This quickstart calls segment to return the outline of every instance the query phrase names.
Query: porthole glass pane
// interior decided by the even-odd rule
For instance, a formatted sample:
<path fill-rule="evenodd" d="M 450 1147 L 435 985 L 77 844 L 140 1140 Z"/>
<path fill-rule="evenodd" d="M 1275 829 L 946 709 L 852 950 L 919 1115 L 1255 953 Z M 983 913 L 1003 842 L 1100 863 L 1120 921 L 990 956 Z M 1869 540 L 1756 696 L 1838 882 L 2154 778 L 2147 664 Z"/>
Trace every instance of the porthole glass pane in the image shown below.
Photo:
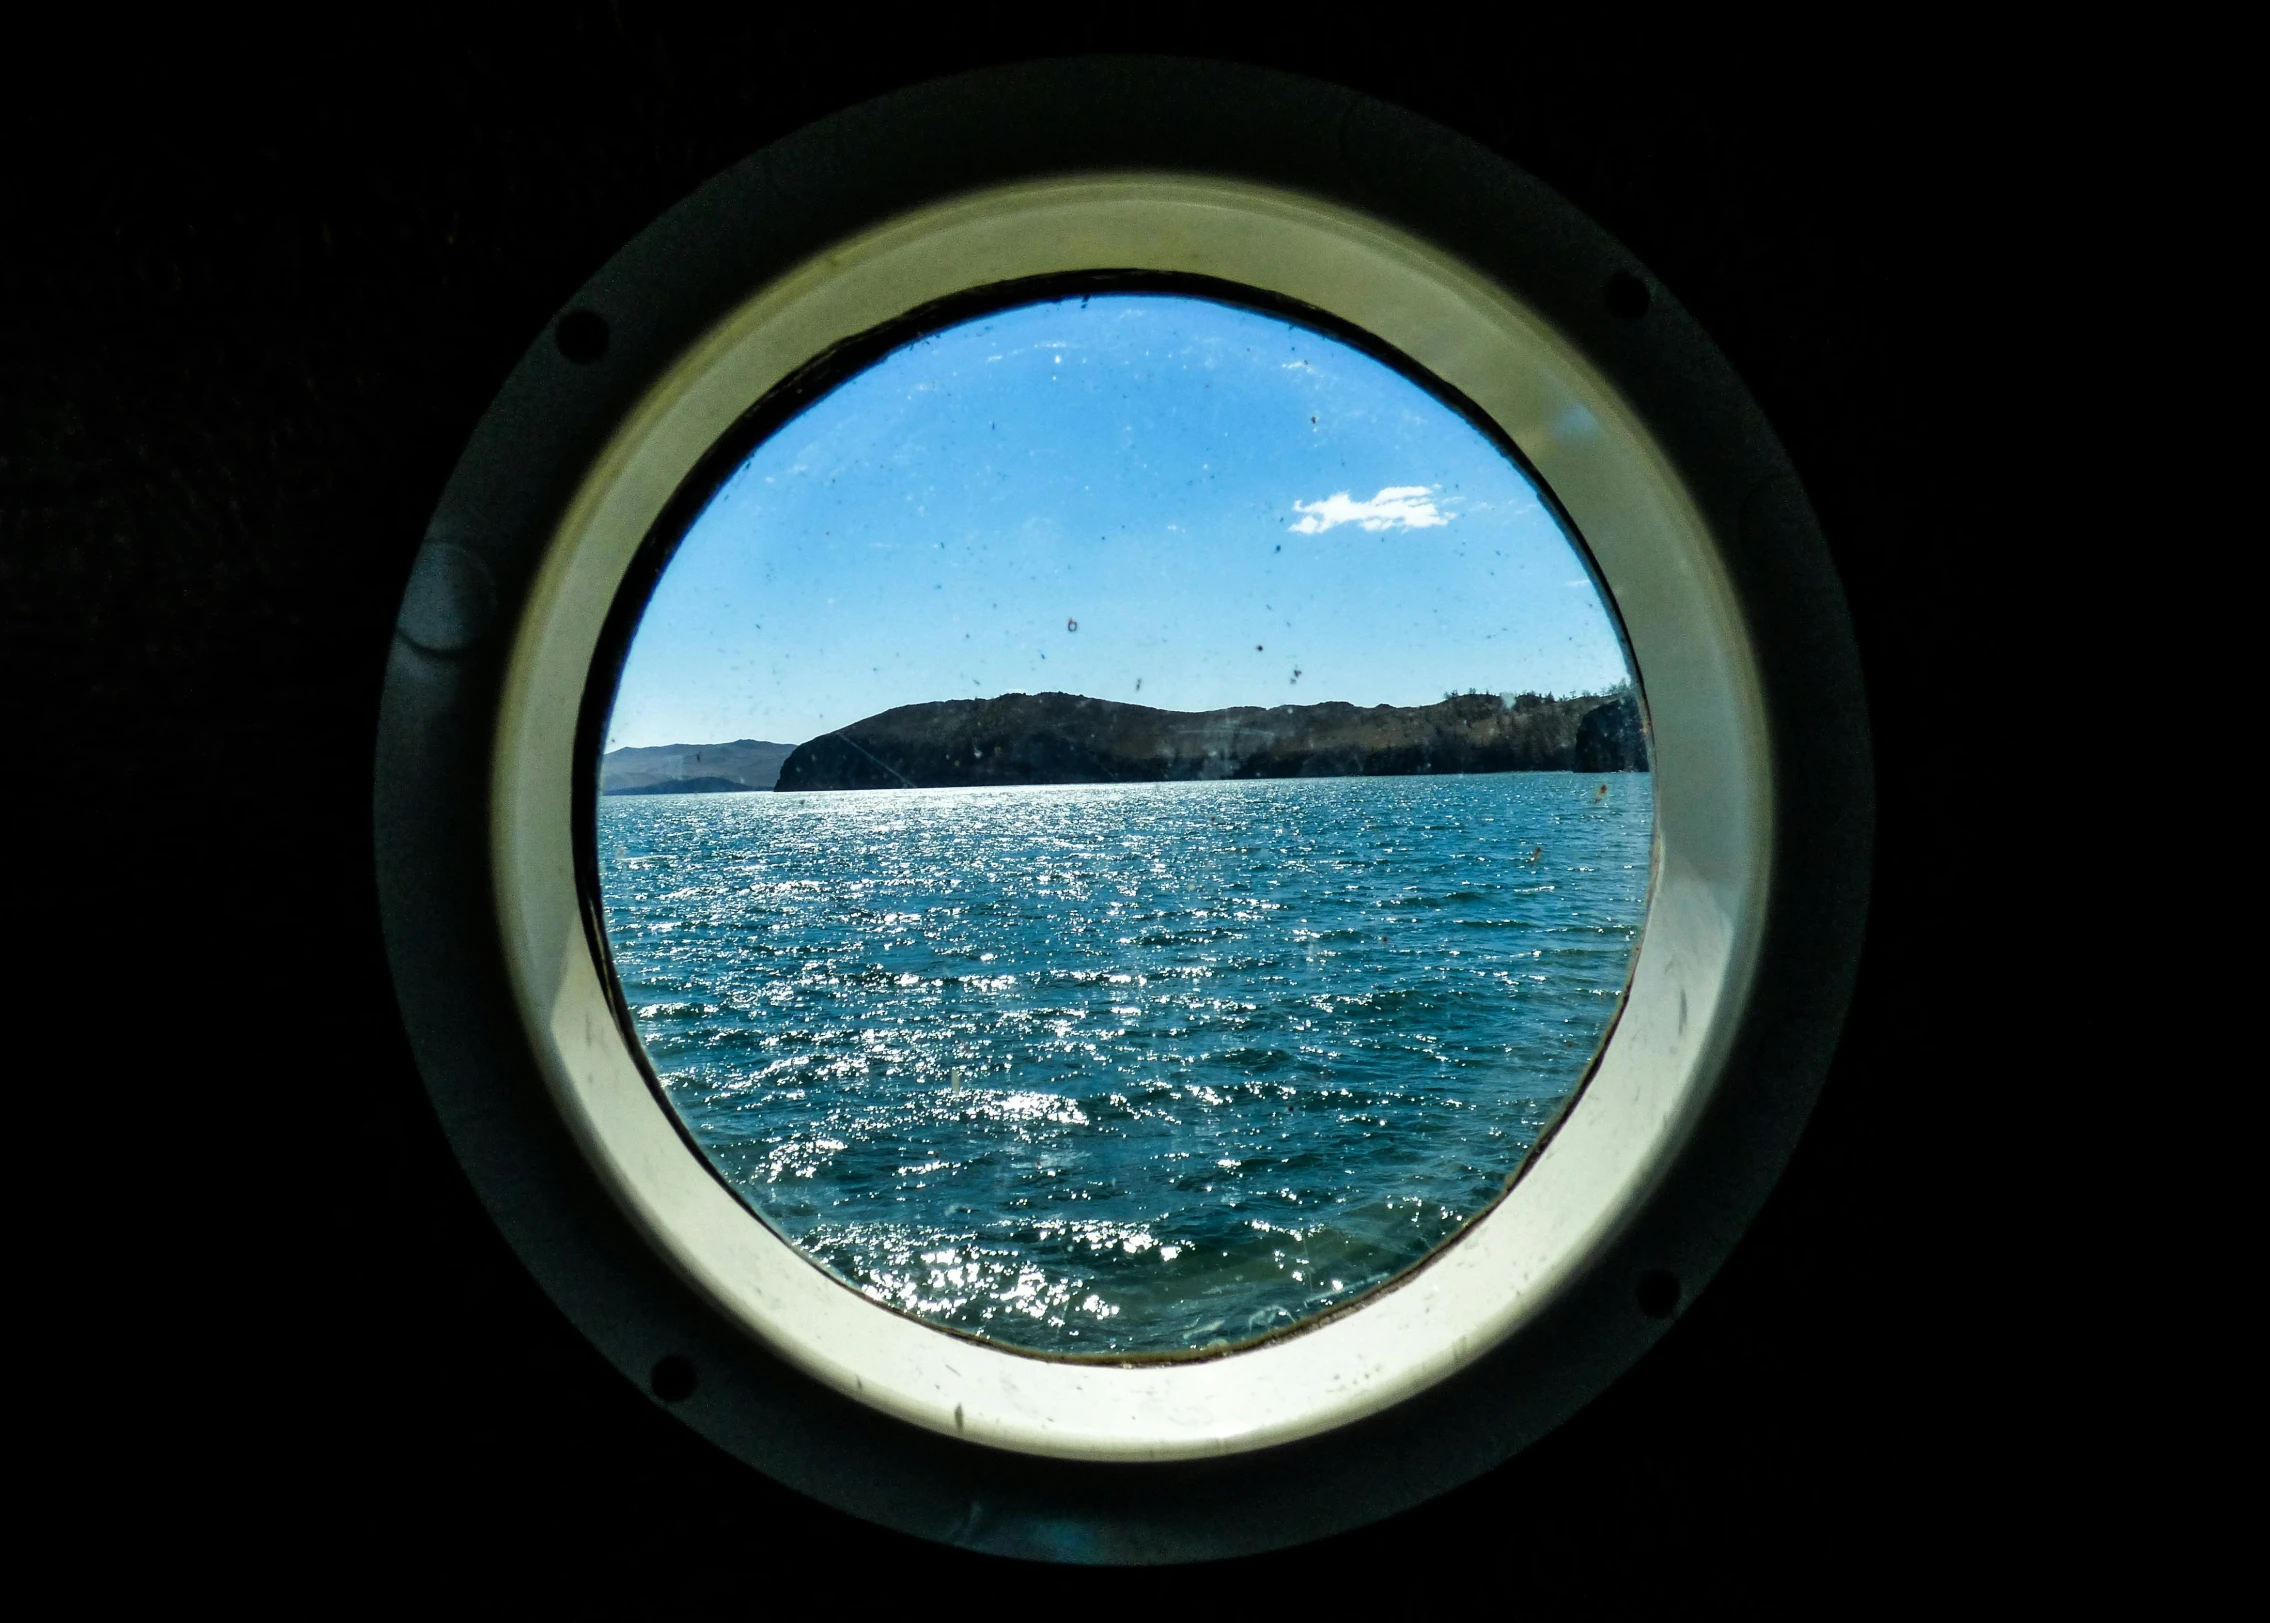
<path fill-rule="evenodd" d="M 1616 1017 L 1647 908 L 1654 804 L 1641 707 L 1614 616 L 1552 503 L 1505 449 L 1426 384 L 1349 342 L 1275 313 L 1183 295 L 1133 291 L 1028 303 L 928 333 L 832 388 L 756 444 L 689 523 L 631 633 L 607 725 L 593 838 L 608 946 L 627 1012 L 662 1094 L 709 1165 L 758 1217 L 855 1290 L 944 1327 L 1024 1350 L 1064 1355 L 1198 1355 L 1289 1329 L 1359 1299 L 1419 1264 L 1497 1200 L 1580 1088 Z"/>

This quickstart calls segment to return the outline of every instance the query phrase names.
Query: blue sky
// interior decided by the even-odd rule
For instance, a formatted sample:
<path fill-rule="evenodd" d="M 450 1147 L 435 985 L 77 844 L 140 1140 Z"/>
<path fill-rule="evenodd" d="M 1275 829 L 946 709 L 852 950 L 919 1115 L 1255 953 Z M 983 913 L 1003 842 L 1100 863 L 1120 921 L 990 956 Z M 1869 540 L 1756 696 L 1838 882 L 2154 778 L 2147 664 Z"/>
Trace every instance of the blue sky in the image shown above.
<path fill-rule="evenodd" d="M 660 581 L 632 640 L 607 747 L 758 738 L 797 743 L 898 704 L 1052 689 L 1182 710 L 1313 702 L 1428 704 L 1450 691 L 1601 691 L 1628 674 L 1612 624 L 1577 555 L 1525 476 L 1455 412 L 1391 369 L 1333 339 L 1277 318 L 1196 299 L 1140 294 L 1028 305 L 947 329 L 896 352 L 808 408 L 758 448 L 698 517 Z"/>

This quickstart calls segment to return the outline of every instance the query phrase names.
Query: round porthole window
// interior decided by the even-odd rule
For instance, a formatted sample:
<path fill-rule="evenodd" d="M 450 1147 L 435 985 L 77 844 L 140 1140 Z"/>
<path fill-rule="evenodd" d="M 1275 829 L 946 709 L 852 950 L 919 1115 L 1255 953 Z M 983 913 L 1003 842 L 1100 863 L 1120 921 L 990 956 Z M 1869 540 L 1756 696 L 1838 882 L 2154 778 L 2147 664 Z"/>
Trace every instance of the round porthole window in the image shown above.
<path fill-rule="evenodd" d="M 1091 61 L 950 80 L 838 116 L 725 174 L 643 234 L 580 292 L 506 385 L 445 494 L 404 603 L 381 729 L 378 822 L 390 954 L 419 1061 L 459 1159 L 535 1276 L 603 1352 L 705 1436 L 794 1487 L 909 1532 L 1010 1553 L 1078 1561 L 1201 1559 L 1303 1540 L 1407 1507 L 1518 1450 L 1626 1368 L 1711 1275 L 1787 1157 L 1835 1039 L 1865 906 L 1870 791 L 1855 659 L 1833 575 L 1787 460 L 1721 358 L 1629 256 L 1523 175 L 1404 114 L 1324 86 L 1223 67 Z"/>

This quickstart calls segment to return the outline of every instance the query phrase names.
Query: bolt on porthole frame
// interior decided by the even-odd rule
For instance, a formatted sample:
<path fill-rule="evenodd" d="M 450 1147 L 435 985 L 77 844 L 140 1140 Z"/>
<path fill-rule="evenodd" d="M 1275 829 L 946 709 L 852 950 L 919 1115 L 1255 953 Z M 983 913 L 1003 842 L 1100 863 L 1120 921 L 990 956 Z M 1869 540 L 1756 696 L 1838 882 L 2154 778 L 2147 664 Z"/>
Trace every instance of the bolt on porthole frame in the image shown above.
<path fill-rule="evenodd" d="M 1086 60 L 970 74 L 847 111 L 747 160 L 662 217 L 583 288 L 504 386 L 442 498 L 404 602 L 380 726 L 376 823 L 389 952 L 414 1050 L 454 1149 L 511 1244 L 582 1332 L 691 1426 L 766 1473 L 850 1512 L 943 1542 L 1063 1561 L 1185 1561 L 1296 1543 L 1401 1510 L 1496 1463 L 1559 1422 L 1637 1358 L 1726 1256 L 1788 1156 L 1835 1043 L 1865 913 L 1871 791 L 1856 653 L 1827 554 L 1785 455 L 1729 367 L 1671 298 L 1593 224 L 1499 159 L 1393 108 L 1318 83 L 1212 64 Z M 629 581 L 706 463 L 761 403 L 919 314 L 1050 278 L 1199 278 L 1321 314 L 1439 377 L 1521 452 L 1591 552 L 1647 687 L 1657 794 L 1658 874 L 1629 998 L 1587 1090 L 1511 1193 L 1412 1276 L 1298 1332 L 1199 1362 L 1071 1363 L 972 1342 L 867 1300 L 817 1268 L 722 1188 L 651 1089 L 625 1032 L 578 875 L 578 828 L 591 817 L 589 680 Z"/>

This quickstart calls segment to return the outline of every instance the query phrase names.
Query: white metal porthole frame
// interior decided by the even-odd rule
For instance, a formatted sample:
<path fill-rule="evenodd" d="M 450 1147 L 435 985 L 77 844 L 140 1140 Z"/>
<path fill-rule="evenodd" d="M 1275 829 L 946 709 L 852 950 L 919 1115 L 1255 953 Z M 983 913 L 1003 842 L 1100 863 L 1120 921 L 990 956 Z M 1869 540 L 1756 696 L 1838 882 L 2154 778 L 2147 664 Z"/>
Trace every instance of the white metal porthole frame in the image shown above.
<path fill-rule="evenodd" d="M 908 94 L 667 217 L 576 302 L 598 340 L 561 328 L 525 363 L 452 484 L 406 601 L 380 744 L 381 877 L 397 979 L 422 1068 L 473 1181 L 555 1300 L 634 1376 L 673 1356 L 700 1376 L 672 1399 L 692 1423 L 753 1463 L 851 1509 L 935 1537 L 1069 1560 L 1174 1559 L 1268 1546 L 1396 1509 L 1517 1449 L 1639 1355 L 1671 1310 L 1634 1283 L 1648 1276 L 1692 1295 L 1732 1244 L 1801 1125 L 1840 1016 L 1865 897 L 1867 773 L 1849 631 L 1795 478 L 1721 360 L 1719 422 L 1691 377 L 1707 344 L 1605 238 L 1541 230 L 1572 212 L 1529 185 L 1478 236 L 1425 187 L 1498 160 L 1417 140 L 1418 121 L 1325 88 L 1239 70 L 1146 64 L 1184 128 L 1225 119 L 1206 87 L 1224 74 L 1262 82 L 1289 119 L 1337 108 L 1330 147 L 1199 162 L 1132 116 L 1083 104 L 1078 82 L 1111 64 L 1054 64 Z M 1645 684 L 1656 789 L 1656 871 L 1626 1005 L 1581 1095 L 1505 1197 L 1420 1268 L 1320 1322 L 1208 1358 L 1115 1361 L 1030 1354 L 951 1333 L 861 1296 L 759 1221 L 699 1157 L 643 1069 L 596 937 L 579 857 L 592 675 L 627 589 L 706 463 L 755 409 L 851 343 L 984 290 L 1079 274 L 1196 277 L 1325 315 L 1410 359 L 1518 448 L 1588 547 Z M 831 218 L 818 175 L 873 172 L 894 136 L 956 128 L 936 98 L 967 111 L 1022 84 L 1031 119 L 1060 136 L 1053 164 L 973 134 L 960 167 L 875 182 Z M 1409 1479 L 1320 1502 L 1311 1482 L 1276 1509 L 1205 1519 L 1163 1499 L 1353 1471 L 1347 1439 L 1425 1435 Z M 906 1474 L 892 1487 L 807 1463 L 831 1438 L 845 1457 Z M 1623 276 L 1666 337 L 1634 333 L 1635 316 L 1599 291 Z M 456 808 L 458 821 L 412 802 L 418 782 Z M 1400 163 L 1419 198 L 1382 202 Z"/>
<path fill-rule="evenodd" d="M 1736 601 L 1694 502 L 1630 405 L 1532 310 L 1420 241 L 1347 210 L 1284 191 L 1204 177 L 1136 174 L 1057 179 L 989 189 L 896 219 L 799 266 L 736 309 L 654 385 L 613 437 L 564 515 L 514 639 L 497 733 L 490 828 L 497 906 L 516 997 L 547 1082 L 589 1157 L 645 1235 L 725 1313 L 798 1368 L 905 1421 L 1001 1448 L 1097 1460 L 1169 1459 L 1249 1450 L 1332 1428 L 1408 1397 L 1515 1332 L 1650 1184 L 1726 1054 L 1727 1013 L 1742 1002 L 1762 914 L 1772 805 L 1762 706 Z M 678 490 L 754 404 L 846 340 L 973 289 L 1072 272 L 1126 269 L 1199 275 L 1311 305 L 1381 338 L 1459 390 L 1525 451 L 1593 551 L 1648 685 L 1656 762 L 1658 873 L 1627 1004 L 1590 1083 L 1559 1130 L 1508 1195 L 1403 1287 L 1377 1292 L 1319 1326 L 1209 1360 L 1112 1364 L 1052 1359 L 958 1338 L 852 1291 L 752 1216 L 690 1148 L 630 1050 L 586 934 L 575 856 L 580 714 L 595 653 L 626 573 Z"/>

